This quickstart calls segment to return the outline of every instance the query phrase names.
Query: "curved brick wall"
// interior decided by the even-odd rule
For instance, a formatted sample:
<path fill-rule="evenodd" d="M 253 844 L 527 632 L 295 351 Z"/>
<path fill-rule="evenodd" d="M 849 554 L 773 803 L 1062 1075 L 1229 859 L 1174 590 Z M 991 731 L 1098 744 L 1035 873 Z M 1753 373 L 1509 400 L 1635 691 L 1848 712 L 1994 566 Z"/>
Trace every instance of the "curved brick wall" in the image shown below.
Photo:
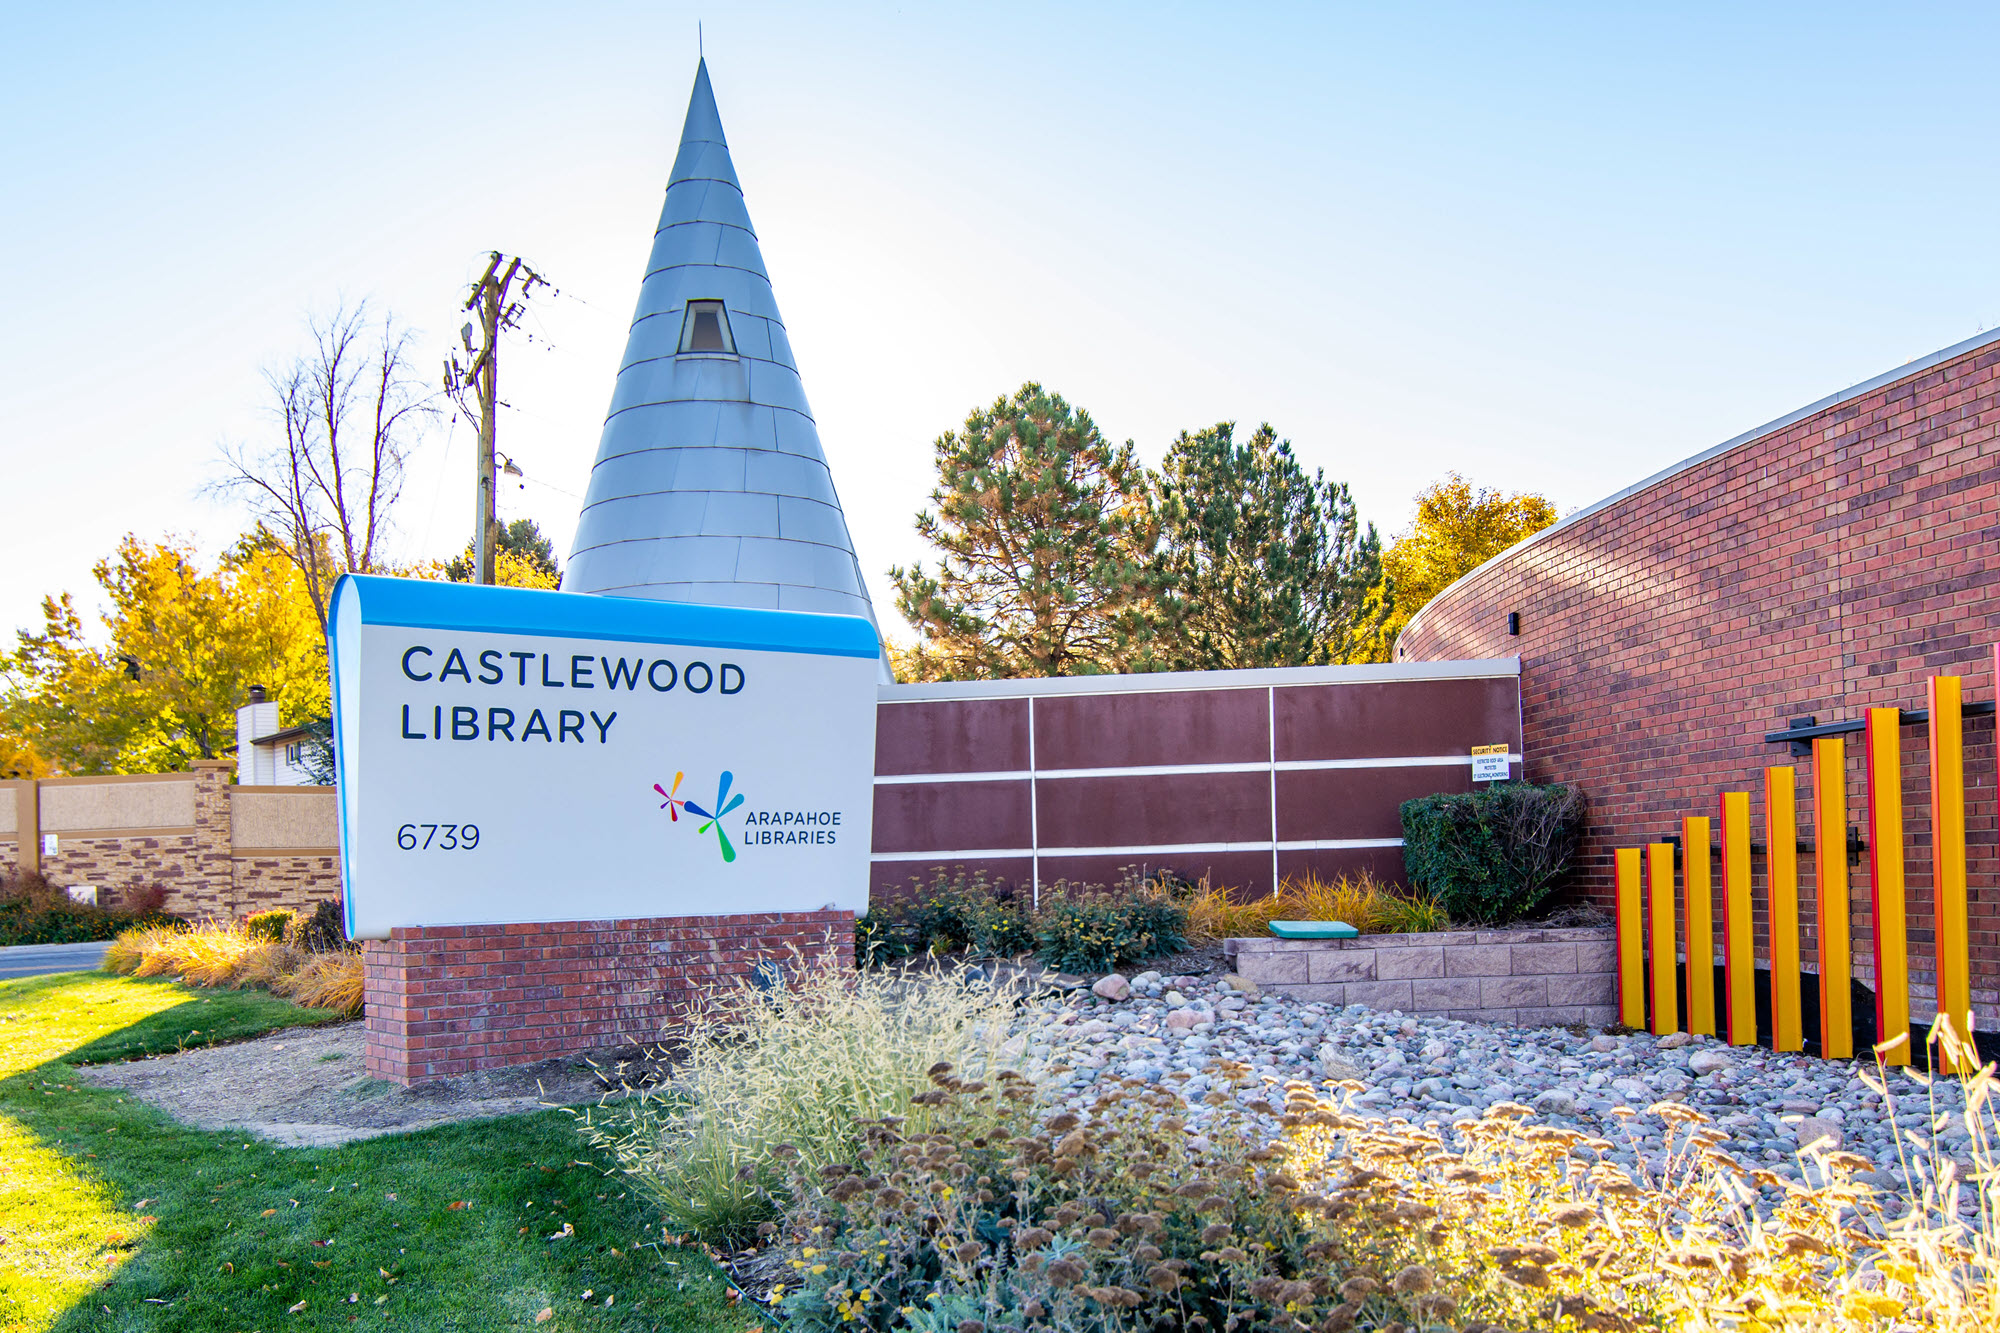
<path fill-rule="evenodd" d="M 1796 761 L 1802 821 L 1808 817 L 1811 765 L 1761 737 L 1803 714 L 1824 722 L 1860 718 L 1869 706 L 1923 707 L 1927 675 L 1963 675 L 1967 702 L 1994 699 L 1993 646 L 2000 632 L 2000 339 L 2000 331 L 1949 348 L 1726 443 L 1571 518 L 1478 568 L 1427 606 L 1398 641 L 1399 661 L 1522 656 L 1523 749 L 1531 779 L 1578 781 L 1590 794 L 1593 814 L 1579 889 L 1609 903 L 1612 847 L 1667 838 L 1685 813 L 1715 816 L 1719 791 L 1749 789 L 1762 842 L 1761 768 Z M 1993 722 L 1979 717 L 1965 727 L 1973 976 L 1981 1022 L 1992 1022 L 2000 975 L 2000 865 L 1996 865 Z M 1929 997 L 1929 788 L 1922 727 L 1903 728 L 1912 992 Z M 1865 855 L 1851 872 L 1857 976 L 1869 979 L 1869 893 Z M 1863 824 L 1865 792 L 1855 737 L 1848 740 L 1850 824 Z M 1802 909 L 1810 915 L 1812 858 L 1801 857 Z M 1508 636 L 1507 613 L 1520 614 L 1520 636 Z"/>

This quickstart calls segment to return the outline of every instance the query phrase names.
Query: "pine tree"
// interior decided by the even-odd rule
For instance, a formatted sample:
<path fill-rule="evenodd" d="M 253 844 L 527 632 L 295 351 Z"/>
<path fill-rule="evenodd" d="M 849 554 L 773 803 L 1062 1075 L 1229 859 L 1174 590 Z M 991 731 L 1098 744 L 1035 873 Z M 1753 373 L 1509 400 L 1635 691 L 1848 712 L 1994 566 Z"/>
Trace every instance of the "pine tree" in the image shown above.
<path fill-rule="evenodd" d="M 524 517 L 499 525 L 495 556 L 495 582 L 500 585 L 553 589 L 558 586 L 559 572 L 552 541 L 542 533 L 534 520 Z M 475 553 L 473 541 L 468 540 L 464 553 L 444 563 L 445 577 L 454 582 L 472 582 Z"/>
<path fill-rule="evenodd" d="M 1158 665 L 1171 669 L 1220 669 L 1305 665 L 1347 659 L 1369 591 L 1380 579 L 1380 544 L 1373 527 L 1361 525 L 1349 488 L 1307 473 L 1269 424 L 1261 425 L 1247 442 L 1237 443 L 1234 423 L 1226 422 L 1191 434 L 1184 432 L 1170 445 L 1158 483 L 1164 542 L 1155 566 L 1160 576 L 1162 629 L 1153 651 Z"/>
<path fill-rule="evenodd" d="M 1128 669 L 1145 661 L 1148 614 L 1156 577 L 1148 565 L 1158 532 L 1146 478 L 1130 444 L 1111 446 L 1088 415 L 1033 382 L 969 415 L 962 430 L 944 434 L 933 443 L 939 481 L 916 527 L 941 552 L 935 576 L 919 564 L 891 569 L 899 609 L 919 635 L 914 648 L 898 653 L 899 665 L 915 679 L 960 679 L 1074 675 Z"/>

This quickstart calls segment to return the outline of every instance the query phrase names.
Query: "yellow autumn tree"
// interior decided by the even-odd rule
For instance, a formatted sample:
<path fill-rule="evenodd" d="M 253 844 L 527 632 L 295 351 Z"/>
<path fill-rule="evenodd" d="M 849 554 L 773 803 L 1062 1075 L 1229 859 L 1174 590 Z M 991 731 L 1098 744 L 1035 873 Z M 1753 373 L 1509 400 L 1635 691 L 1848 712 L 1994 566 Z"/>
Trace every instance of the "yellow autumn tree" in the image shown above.
<path fill-rule="evenodd" d="M 1394 539 L 1382 556 L 1384 586 L 1375 594 L 1390 604 L 1389 612 L 1380 620 L 1369 655 L 1375 661 L 1389 661 L 1397 634 L 1423 606 L 1463 575 L 1526 537 L 1553 524 L 1559 515 L 1547 497 L 1527 492 L 1509 494 L 1482 487 L 1478 489 L 1454 471 L 1419 494 L 1413 526 Z"/>
<path fill-rule="evenodd" d="M 247 538 L 205 571 L 189 544 L 174 539 L 149 543 L 129 534 L 92 572 L 105 602 L 100 640 L 86 633 L 84 617 L 69 592 L 44 598 L 42 631 L 19 631 L 15 651 L 0 657 L 0 734 L 26 746 L 60 772 L 74 775 L 178 771 L 190 760 L 219 757 L 235 743 L 235 714 L 253 684 L 265 686 L 287 726 L 327 715 L 328 684 L 324 645 L 312 599 L 296 566 L 267 541 Z"/>

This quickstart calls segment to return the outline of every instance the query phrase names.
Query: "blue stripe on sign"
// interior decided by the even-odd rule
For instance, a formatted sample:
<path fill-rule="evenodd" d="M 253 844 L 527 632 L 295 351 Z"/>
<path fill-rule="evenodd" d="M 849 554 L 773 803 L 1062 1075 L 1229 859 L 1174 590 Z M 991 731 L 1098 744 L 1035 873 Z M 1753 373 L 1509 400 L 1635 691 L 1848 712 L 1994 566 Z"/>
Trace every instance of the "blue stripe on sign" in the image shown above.
<path fill-rule="evenodd" d="M 702 605 L 644 599 L 375 576 L 346 575 L 340 580 L 358 594 L 362 622 L 371 625 L 782 652 L 874 659 L 882 652 L 873 625 L 864 618 L 846 615 Z"/>

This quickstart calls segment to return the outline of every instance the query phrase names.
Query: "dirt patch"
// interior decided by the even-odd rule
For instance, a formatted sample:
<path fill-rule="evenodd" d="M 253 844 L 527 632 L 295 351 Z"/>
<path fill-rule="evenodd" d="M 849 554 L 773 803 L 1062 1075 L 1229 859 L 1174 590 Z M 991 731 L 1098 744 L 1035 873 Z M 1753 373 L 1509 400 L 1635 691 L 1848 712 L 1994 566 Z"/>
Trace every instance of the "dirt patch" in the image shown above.
<path fill-rule="evenodd" d="M 241 1043 L 80 1069 L 80 1076 L 99 1086 L 125 1089 L 182 1123 L 199 1129 L 238 1129 L 290 1147 L 322 1147 L 442 1124 L 596 1101 L 608 1088 L 582 1055 L 508 1069 L 484 1071 L 406 1089 L 366 1074 L 364 1026 L 358 1021 L 310 1029 L 292 1029 Z"/>

